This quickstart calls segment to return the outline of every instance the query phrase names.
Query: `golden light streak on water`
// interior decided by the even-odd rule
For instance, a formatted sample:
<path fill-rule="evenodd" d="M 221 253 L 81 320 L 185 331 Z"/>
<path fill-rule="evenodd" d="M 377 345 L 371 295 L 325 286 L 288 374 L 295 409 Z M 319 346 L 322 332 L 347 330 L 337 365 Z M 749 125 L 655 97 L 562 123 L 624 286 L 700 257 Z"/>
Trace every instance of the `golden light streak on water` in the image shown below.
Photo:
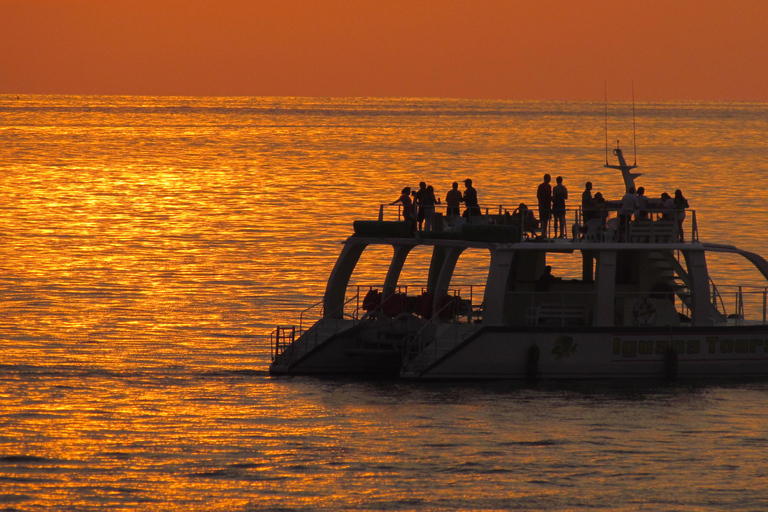
<path fill-rule="evenodd" d="M 563 505 L 632 511 L 645 502 L 656 508 L 764 509 L 762 458 L 766 450 L 764 387 L 666 388 L 519 388 L 507 385 L 420 386 L 313 379 L 270 379 L 262 374 L 270 358 L 267 335 L 276 324 L 296 324 L 301 311 L 321 298 L 327 277 L 355 218 L 377 218 L 379 205 L 394 200 L 403 186 L 428 181 L 443 199 L 451 183 L 472 177 L 485 207 L 535 205 L 535 190 L 544 172 L 564 176 L 574 206 L 587 179 L 611 199 L 622 195 L 616 171 L 604 169 L 603 104 L 437 100 L 311 100 L 295 98 L 132 98 L 5 96 L 0 97 L 0 290 L 1 380 L 0 503 L 21 509 L 269 510 L 277 507 L 312 510 L 407 509 L 562 509 Z M 752 104 L 638 104 L 638 157 L 642 183 L 652 196 L 681 187 L 699 217 L 700 237 L 768 255 L 764 232 L 768 183 L 768 106 Z M 471 249 L 459 260 L 455 283 L 482 285 L 488 254 Z M 629 105 L 611 105 L 609 127 L 629 155 L 632 128 Z M 402 283 L 418 290 L 426 282 L 427 251 L 413 250 Z M 755 281 L 747 265 L 729 257 L 717 257 L 727 263 L 714 279 L 733 283 Z M 361 286 L 383 282 L 385 267 L 365 261 L 352 277 Z M 389 261 L 392 249 L 368 248 L 365 253 Z"/>

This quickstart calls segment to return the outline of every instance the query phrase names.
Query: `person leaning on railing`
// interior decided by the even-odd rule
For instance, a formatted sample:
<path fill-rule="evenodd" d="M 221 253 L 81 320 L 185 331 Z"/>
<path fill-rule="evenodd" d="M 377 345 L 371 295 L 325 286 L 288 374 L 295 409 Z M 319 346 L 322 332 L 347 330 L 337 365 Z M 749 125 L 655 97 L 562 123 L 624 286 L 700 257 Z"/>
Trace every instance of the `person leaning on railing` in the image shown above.
<path fill-rule="evenodd" d="M 594 197 L 594 211 L 593 218 L 598 218 L 601 222 L 601 229 L 605 227 L 608 215 L 608 210 L 606 201 L 603 196 L 601 192 L 597 192 Z"/>
<path fill-rule="evenodd" d="M 389 205 L 394 205 L 401 202 L 403 206 L 403 220 L 410 223 L 414 232 L 416 231 L 416 220 L 413 208 L 413 204 L 411 198 L 411 191 L 410 187 L 404 187 L 401 192 L 401 196 Z"/>
<path fill-rule="evenodd" d="M 588 181 L 585 185 L 585 189 L 582 194 L 582 202 L 583 220 L 583 224 L 596 216 L 595 205 L 595 201 L 592 196 L 592 183 Z"/>
<path fill-rule="evenodd" d="M 453 182 L 451 190 L 446 193 L 445 201 L 447 206 L 446 211 L 446 217 L 459 216 L 460 214 L 460 204 L 462 201 L 462 193 L 458 189 L 458 182 Z"/>
<path fill-rule="evenodd" d="M 638 202 L 634 187 L 630 187 L 622 199 L 621 206 L 618 213 L 619 222 L 619 239 L 624 241 L 629 230 L 629 225 L 632 217 L 639 208 Z"/>
<path fill-rule="evenodd" d="M 465 204 L 466 208 L 464 214 L 468 221 L 471 216 L 480 216 L 481 212 L 478 201 L 477 191 L 472 184 L 473 183 L 471 179 L 464 179 L 465 191 L 462 200 Z"/>
<path fill-rule="evenodd" d="M 680 241 L 684 242 L 683 222 L 686 216 L 685 209 L 689 207 L 688 201 L 683 195 L 680 189 L 675 190 L 675 196 L 673 200 L 674 210 L 675 208 L 675 214 L 678 225 L 678 232 Z"/>
<path fill-rule="evenodd" d="M 674 209 L 674 204 L 671 198 L 667 192 L 663 192 L 660 197 L 660 201 L 657 205 L 657 207 L 661 213 L 661 220 L 672 220 Z"/>

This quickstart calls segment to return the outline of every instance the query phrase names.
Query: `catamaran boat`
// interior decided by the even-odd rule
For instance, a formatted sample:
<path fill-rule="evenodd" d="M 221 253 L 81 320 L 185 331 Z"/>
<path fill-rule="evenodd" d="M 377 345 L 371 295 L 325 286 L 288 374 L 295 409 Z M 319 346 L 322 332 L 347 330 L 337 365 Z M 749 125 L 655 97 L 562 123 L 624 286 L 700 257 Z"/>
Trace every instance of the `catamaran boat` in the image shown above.
<path fill-rule="evenodd" d="M 703 378 L 768 375 L 768 323 L 766 319 L 768 288 L 768 262 L 758 255 L 732 246 L 700 242 L 695 211 L 687 211 L 686 241 L 681 240 L 677 212 L 651 210 L 621 230 L 614 219 L 584 219 L 584 211 L 572 212 L 573 231 L 569 238 L 550 238 L 504 210 L 476 217 L 436 219 L 436 230 L 414 233 L 410 222 L 385 220 L 383 206 L 376 221 L 354 221 L 354 234 L 346 240 L 329 278 L 319 320 L 310 327 L 277 327 L 272 336 L 273 361 L 269 369 L 272 375 L 311 374 L 389 376 L 416 379 Z M 732 311 L 726 311 L 724 296 L 709 276 L 707 256 L 724 253 L 745 258 L 767 280 L 760 285 L 736 286 Z M 349 287 L 350 277 L 368 248 L 384 246 L 392 248 L 385 279 L 375 287 Z M 484 286 L 467 289 L 452 282 L 457 262 L 467 253 L 485 254 L 488 268 Z M 429 255 L 417 267 L 426 269 L 423 288 L 412 294 L 398 283 L 410 254 Z M 627 189 L 634 186 L 635 175 L 617 147 L 615 151 L 622 172 Z M 548 266 L 576 268 L 576 279 L 553 279 Z"/>

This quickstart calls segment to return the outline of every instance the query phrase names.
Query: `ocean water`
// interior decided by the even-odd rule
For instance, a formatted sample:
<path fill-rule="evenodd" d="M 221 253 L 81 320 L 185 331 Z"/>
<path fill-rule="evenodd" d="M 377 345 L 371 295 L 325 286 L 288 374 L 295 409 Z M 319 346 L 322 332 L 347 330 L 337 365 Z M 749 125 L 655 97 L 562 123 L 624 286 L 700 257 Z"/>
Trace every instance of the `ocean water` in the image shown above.
<path fill-rule="evenodd" d="M 328 274 L 355 218 L 376 218 L 380 205 L 397 199 L 400 189 L 426 180 L 443 198 L 452 181 L 473 178 L 483 206 L 492 210 L 534 200 L 542 174 L 562 175 L 575 206 L 587 179 L 609 199 L 621 197 L 622 183 L 616 171 L 604 168 L 606 139 L 603 103 L 367 99 L 0 96 L 0 377 L 0 509 L 15 510 L 765 510 L 768 505 L 768 382 L 628 383 L 421 383 L 300 377 L 270 378 L 270 333 L 276 325 L 298 324 L 304 310 L 321 299 Z M 748 103 L 637 103 L 635 133 L 631 104 L 608 104 L 608 146 L 617 141 L 643 174 L 637 181 L 651 197 L 680 188 L 696 213 L 701 240 L 730 244 L 767 256 L 768 105 Z M 745 261 L 724 257 L 711 259 L 715 281 L 728 285 L 765 283 Z M 482 258 L 468 260 L 460 276 L 472 285 L 482 281 Z M 382 269 L 364 267 L 353 277 L 356 284 L 369 284 Z M 416 272 L 403 276 L 414 287 L 424 279 Z"/>

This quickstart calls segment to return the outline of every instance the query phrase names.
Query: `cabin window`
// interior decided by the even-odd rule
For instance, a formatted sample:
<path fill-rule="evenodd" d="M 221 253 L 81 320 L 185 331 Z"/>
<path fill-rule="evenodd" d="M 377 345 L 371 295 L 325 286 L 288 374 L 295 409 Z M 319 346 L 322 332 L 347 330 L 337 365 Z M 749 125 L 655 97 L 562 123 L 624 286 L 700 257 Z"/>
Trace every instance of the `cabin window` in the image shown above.
<path fill-rule="evenodd" d="M 507 283 L 504 307 L 504 323 L 510 325 L 591 325 L 596 300 L 592 260 L 590 256 L 585 257 L 578 251 L 560 253 L 541 251 L 517 251 L 513 256 Z M 547 272 L 549 266 L 551 271 Z"/>

